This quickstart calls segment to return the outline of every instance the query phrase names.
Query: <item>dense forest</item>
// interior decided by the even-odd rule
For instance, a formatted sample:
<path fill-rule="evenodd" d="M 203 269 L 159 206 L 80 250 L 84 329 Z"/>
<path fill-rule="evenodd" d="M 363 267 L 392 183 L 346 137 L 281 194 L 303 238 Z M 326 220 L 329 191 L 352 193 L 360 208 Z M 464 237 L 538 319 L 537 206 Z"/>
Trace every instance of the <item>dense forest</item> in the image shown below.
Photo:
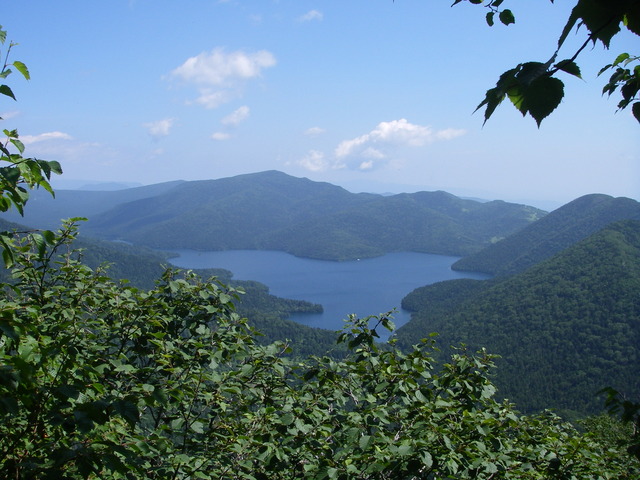
<path fill-rule="evenodd" d="M 481 347 L 500 356 L 496 381 L 501 395 L 515 401 L 521 408 L 532 411 L 551 407 L 561 411 L 594 412 L 602 408 L 603 400 L 595 394 L 604 387 L 611 386 L 634 398 L 640 395 L 640 382 L 637 371 L 640 360 L 640 221 L 628 220 L 612 224 L 557 254 L 516 275 L 483 281 L 457 280 L 423 287 L 413 292 L 403 300 L 403 307 L 415 311 L 411 321 L 397 331 L 398 344 L 406 348 L 431 332 L 438 332 L 438 343 L 446 354 L 449 346 L 464 343 L 472 352 Z"/>

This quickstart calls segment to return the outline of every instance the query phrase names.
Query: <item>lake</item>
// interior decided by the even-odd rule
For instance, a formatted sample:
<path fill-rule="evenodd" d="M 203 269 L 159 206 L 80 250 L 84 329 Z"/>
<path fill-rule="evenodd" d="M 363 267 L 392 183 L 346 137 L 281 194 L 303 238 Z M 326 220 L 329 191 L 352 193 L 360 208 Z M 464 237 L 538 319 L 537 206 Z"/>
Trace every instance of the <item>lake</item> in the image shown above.
<path fill-rule="evenodd" d="M 292 315 L 289 319 L 309 326 L 333 330 L 341 329 L 348 314 L 354 313 L 361 317 L 382 313 L 396 309 L 393 320 L 397 328 L 410 320 L 410 312 L 401 309 L 401 299 L 415 288 L 440 281 L 461 278 L 485 279 L 487 275 L 453 271 L 450 267 L 459 257 L 407 252 L 389 254 L 374 258 L 340 262 L 317 260 L 297 257 L 283 252 L 247 250 L 217 251 L 206 252 L 190 250 L 176 250 L 177 257 L 171 259 L 171 263 L 182 268 L 223 268 L 232 271 L 235 279 L 258 281 L 268 286 L 271 294 L 286 298 L 304 300 L 322 305 L 324 310 L 321 314 L 309 313 Z"/>

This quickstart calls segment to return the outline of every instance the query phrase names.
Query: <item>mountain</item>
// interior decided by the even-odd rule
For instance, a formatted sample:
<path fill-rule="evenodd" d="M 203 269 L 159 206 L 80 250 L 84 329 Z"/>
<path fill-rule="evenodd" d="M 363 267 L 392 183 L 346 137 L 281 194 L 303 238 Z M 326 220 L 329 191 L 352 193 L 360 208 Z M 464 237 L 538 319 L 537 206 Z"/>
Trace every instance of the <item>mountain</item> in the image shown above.
<path fill-rule="evenodd" d="M 85 230 L 89 234 L 103 238 L 118 239 L 155 248 L 171 249 L 184 248 L 205 250 L 246 249 L 265 249 L 285 251 L 300 256 L 332 260 L 342 260 L 377 256 L 392 251 L 412 251 L 463 256 L 472 253 L 544 216 L 546 212 L 531 207 L 498 201 L 484 203 L 461 199 L 445 192 L 425 192 L 387 196 L 363 193 L 355 194 L 332 184 L 292 177 L 276 170 L 216 180 L 184 182 L 163 193 L 125 202 L 92 216 Z"/>
<path fill-rule="evenodd" d="M 396 332 L 399 345 L 407 347 L 432 332 L 438 332 L 440 348 L 464 343 L 472 350 L 484 347 L 491 353 L 498 355 L 497 385 L 504 396 L 516 402 L 520 409 L 537 410 L 550 407 L 581 412 L 594 412 L 603 407 L 602 400 L 596 397 L 596 391 L 608 385 L 635 398 L 640 394 L 640 378 L 637 373 L 640 365 L 640 222 L 632 219 L 614 223 L 546 260 L 518 274 L 486 281 L 461 280 L 422 287 L 406 297 L 402 306 L 416 310 L 411 321 Z"/>
<path fill-rule="evenodd" d="M 65 218 L 80 217 L 91 218 L 99 213 L 106 211 L 120 204 L 143 198 L 152 197 L 170 191 L 183 181 L 174 181 L 147 186 L 117 190 L 56 190 L 54 198 L 47 192 L 40 189 L 31 191 L 29 200 L 22 216 L 14 210 L 3 212 L 0 216 L 4 220 L 34 227 L 54 230 L 60 227 L 60 220 Z"/>
<path fill-rule="evenodd" d="M 593 194 L 581 197 L 555 210 L 544 217 L 508 237 L 456 262 L 451 268 L 461 271 L 474 271 L 497 275 L 509 275 L 523 271 L 529 267 L 555 254 L 613 222 L 626 219 L 640 219 L 640 203 L 632 199 L 621 197 L 617 198 L 600 194 Z"/>

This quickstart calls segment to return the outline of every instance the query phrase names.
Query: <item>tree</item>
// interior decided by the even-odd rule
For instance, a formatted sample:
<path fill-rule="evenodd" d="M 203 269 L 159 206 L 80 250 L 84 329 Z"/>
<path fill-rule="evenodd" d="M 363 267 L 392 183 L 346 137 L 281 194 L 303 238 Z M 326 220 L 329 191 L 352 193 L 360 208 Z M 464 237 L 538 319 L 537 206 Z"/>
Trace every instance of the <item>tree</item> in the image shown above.
<path fill-rule="evenodd" d="M 612 38 L 623 30 L 640 36 L 640 0 L 578 0 L 559 36 L 556 50 L 547 61 L 532 61 L 521 63 L 501 75 L 495 87 L 488 90 L 483 101 L 479 104 L 476 110 L 484 108 L 485 123 L 506 97 L 524 115 L 531 115 L 538 124 L 558 107 L 564 95 L 564 82 L 555 76 L 559 71 L 581 78 L 581 71 L 576 62 L 578 57 L 588 45 L 600 43 L 608 49 Z M 625 52 L 617 55 L 611 64 L 606 65 L 600 70 L 599 76 L 611 70 L 611 75 L 603 90 L 603 94 L 611 95 L 618 90 L 622 97 L 618 104 L 619 111 L 630 106 L 633 114 L 640 123 L 640 100 L 638 96 L 640 89 L 640 56 Z M 506 26 L 515 23 L 515 17 L 511 9 L 501 8 L 505 0 L 466 0 L 471 3 L 483 6 L 489 10 L 486 15 L 486 22 L 492 27 L 497 19 Z M 585 26 L 587 37 L 581 47 L 569 57 L 558 61 L 558 57 L 566 39 L 571 31 Z M 453 5 L 459 4 L 465 0 L 455 0 Z"/>
<path fill-rule="evenodd" d="M 20 140 L 16 129 L 2 129 L 5 136 L 4 141 L 0 142 L 0 178 L 0 211 L 4 212 L 14 207 L 22 214 L 29 197 L 29 189 L 42 187 L 53 195 L 54 193 L 49 182 L 52 173 L 61 174 L 62 170 L 58 162 L 23 157 L 25 146 Z M 8 62 L 11 51 L 17 44 L 10 41 L 5 51 L 1 51 L 7 40 L 7 32 L 0 27 L 0 57 L 5 56 L 0 73 L 0 81 L 3 81 L 12 74 L 14 69 L 26 79 L 30 78 L 29 71 L 25 64 L 19 61 Z M 5 263 L 9 264 L 13 261 L 12 254 L 13 250 L 8 243 L 11 236 L 8 232 L 0 232 L 0 245 Z M 0 87 L 0 94 L 16 100 L 15 95 L 9 85 L 2 83 Z M 44 235 L 51 237 L 50 232 Z"/>

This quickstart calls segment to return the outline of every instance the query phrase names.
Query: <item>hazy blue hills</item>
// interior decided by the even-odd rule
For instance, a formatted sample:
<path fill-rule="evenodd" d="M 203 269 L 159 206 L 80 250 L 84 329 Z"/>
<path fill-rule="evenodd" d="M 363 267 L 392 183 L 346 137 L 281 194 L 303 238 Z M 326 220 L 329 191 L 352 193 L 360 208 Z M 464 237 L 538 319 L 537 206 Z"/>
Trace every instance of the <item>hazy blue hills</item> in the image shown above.
<path fill-rule="evenodd" d="M 169 191 L 183 182 L 175 181 L 146 186 L 117 190 L 94 191 L 90 190 L 55 190 L 55 198 L 43 190 L 34 190 L 30 192 L 30 196 L 27 206 L 24 210 L 24 216 L 20 216 L 14 209 L 0 214 L 2 219 L 37 228 L 56 229 L 60 226 L 62 218 L 81 217 L 92 218 L 99 213 L 106 211 L 120 204 L 130 202 L 141 198 L 152 197 Z"/>
<path fill-rule="evenodd" d="M 216 180 L 185 182 L 157 195 L 124 202 L 91 217 L 85 229 L 89 235 L 122 240 L 155 248 L 187 248 L 203 250 L 258 249 L 280 250 L 304 257 L 338 260 L 377 256 L 392 251 L 412 251 L 454 255 L 464 255 L 472 253 L 544 216 L 546 212 L 527 206 L 497 201 L 483 203 L 459 198 L 444 192 L 426 192 L 388 196 L 362 193 L 355 194 L 335 185 L 293 177 L 277 171 L 270 171 Z"/>
<path fill-rule="evenodd" d="M 617 198 L 600 194 L 593 194 L 581 197 L 561 207 L 519 231 L 481 251 L 461 259 L 453 265 L 454 269 L 464 271 L 475 271 L 498 275 L 508 275 L 524 271 L 527 268 L 547 258 L 594 233 L 612 222 L 627 219 L 640 219 L 640 203 L 632 199 L 621 197 Z"/>
<path fill-rule="evenodd" d="M 500 355 L 497 382 L 502 394 L 516 402 L 521 409 L 536 410 L 550 407 L 582 412 L 599 410 L 604 405 L 595 395 L 600 388 L 610 386 L 637 398 L 640 393 L 640 377 L 637 370 L 640 365 L 640 221 L 629 220 L 614 223 L 519 274 L 486 281 L 459 280 L 423 287 L 406 296 L 403 306 L 415 310 L 412 320 L 396 332 L 400 345 L 409 346 L 432 332 L 438 332 L 440 348 L 466 343 L 471 350 L 484 347 L 490 352 Z"/>

